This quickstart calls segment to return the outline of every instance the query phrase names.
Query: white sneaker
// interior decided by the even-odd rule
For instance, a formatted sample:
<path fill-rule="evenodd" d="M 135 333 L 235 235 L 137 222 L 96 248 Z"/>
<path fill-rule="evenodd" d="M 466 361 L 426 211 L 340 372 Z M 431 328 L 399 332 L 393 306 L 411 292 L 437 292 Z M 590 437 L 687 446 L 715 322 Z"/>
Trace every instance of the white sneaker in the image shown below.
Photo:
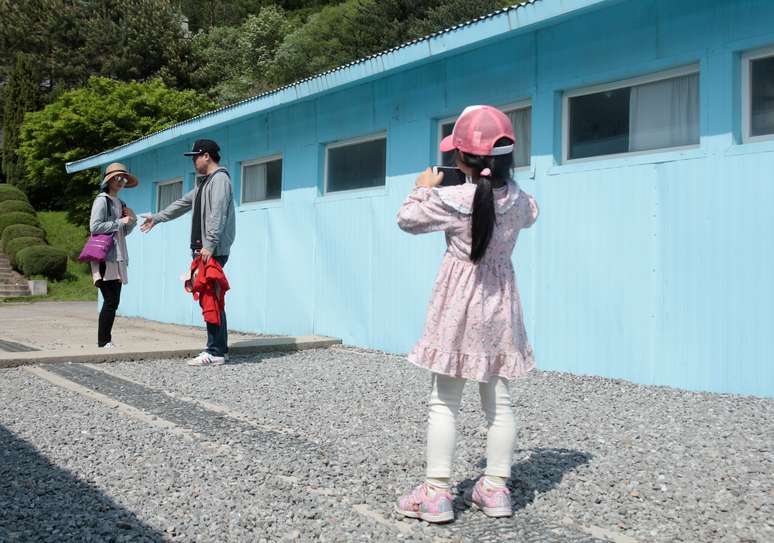
<path fill-rule="evenodd" d="M 113 349 L 117 348 L 117 346 L 111 342 L 109 342 L 107 343 L 101 347 L 99 348 L 106 349 Z"/>
<path fill-rule="evenodd" d="M 187 361 L 188 366 L 208 366 L 223 365 L 225 362 L 225 358 L 212 355 L 205 350 L 196 357 Z"/>

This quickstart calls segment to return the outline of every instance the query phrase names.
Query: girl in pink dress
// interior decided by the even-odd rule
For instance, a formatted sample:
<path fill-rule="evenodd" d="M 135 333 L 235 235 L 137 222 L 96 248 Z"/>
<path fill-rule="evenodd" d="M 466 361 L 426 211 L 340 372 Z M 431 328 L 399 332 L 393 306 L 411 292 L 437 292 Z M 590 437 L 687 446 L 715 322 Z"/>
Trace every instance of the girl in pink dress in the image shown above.
<path fill-rule="evenodd" d="M 454 519 L 450 481 L 456 434 L 455 424 L 465 381 L 478 381 L 482 406 L 488 423 L 487 444 L 487 466 L 483 476 L 465 496 L 466 502 L 492 517 L 511 516 L 511 499 L 506 484 L 510 471 L 516 430 L 510 395 L 509 381 L 522 376 L 534 367 L 532 349 L 527 339 L 511 256 L 520 230 L 531 226 L 539 214 L 534 198 L 523 192 L 511 178 L 515 138 L 510 120 L 505 114 L 490 106 L 472 106 L 465 109 L 455 124 L 452 134 L 441 142 L 441 152 L 455 151 L 456 164 L 468 177 L 469 183 L 441 188 L 442 174 L 435 174 L 429 169 L 419 175 L 414 188 L 399 210 L 398 225 L 411 234 L 445 231 L 447 247 L 431 297 L 423 336 L 408 356 L 409 361 L 432 372 L 432 390 L 429 405 L 426 481 L 398 500 L 397 510 L 403 515 L 432 522 L 446 522 Z"/>

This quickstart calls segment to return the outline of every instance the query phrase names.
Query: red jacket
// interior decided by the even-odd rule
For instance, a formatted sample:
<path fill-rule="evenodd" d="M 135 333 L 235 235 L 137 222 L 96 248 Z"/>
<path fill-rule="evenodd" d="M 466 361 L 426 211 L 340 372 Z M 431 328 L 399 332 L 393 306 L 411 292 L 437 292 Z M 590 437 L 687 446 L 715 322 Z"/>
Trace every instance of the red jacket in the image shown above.
<path fill-rule="evenodd" d="M 208 323 L 221 325 L 221 314 L 225 307 L 225 294 L 230 287 L 221 265 L 213 257 L 205 264 L 199 255 L 192 262 L 190 269 L 190 278 L 184 282 L 185 291 L 193 293 L 194 300 L 198 300 L 201 307 L 204 319 Z"/>

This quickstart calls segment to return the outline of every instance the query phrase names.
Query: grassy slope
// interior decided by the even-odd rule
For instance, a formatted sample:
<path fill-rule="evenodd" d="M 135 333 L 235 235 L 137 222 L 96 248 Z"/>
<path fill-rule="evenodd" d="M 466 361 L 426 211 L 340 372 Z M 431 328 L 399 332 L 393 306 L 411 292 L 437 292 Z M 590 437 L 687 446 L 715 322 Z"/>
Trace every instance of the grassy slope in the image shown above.
<path fill-rule="evenodd" d="M 68 258 L 67 277 L 61 281 L 53 281 L 48 284 L 48 296 L 42 299 L 50 300 L 73 301 L 79 300 L 96 301 L 96 289 L 93 284 L 90 271 L 87 265 Z M 88 233 L 86 228 L 73 225 L 66 221 L 65 212 L 39 212 L 38 217 L 46 233 L 49 244 L 62 249 L 69 255 L 81 250 L 86 239 Z"/>

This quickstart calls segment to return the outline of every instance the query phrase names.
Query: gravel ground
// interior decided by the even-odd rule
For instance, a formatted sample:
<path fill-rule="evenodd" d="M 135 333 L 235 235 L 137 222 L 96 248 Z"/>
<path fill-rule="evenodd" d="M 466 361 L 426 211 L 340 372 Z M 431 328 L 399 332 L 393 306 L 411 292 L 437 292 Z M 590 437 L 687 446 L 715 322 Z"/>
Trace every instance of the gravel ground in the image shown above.
<path fill-rule="evenodd" d="M 455 524 L 440 526 L 402 520 L 391 511 L 396 497 L 422 479 L 429 375 L 397 357 L 342 348 L 325 350 L 235 358 L 234 364 L 213 368 L 189 368 L 179 361 L 110 364 L 101 368 L 147 386 L 141 387 L 116 380 L 86 383 L 90 371 L 71 374 L 86 385 L 201 434 L 190 440 L 130 418 L 109 407 L 58 388 L 19 369 L 0 371 L 0 438 L 5 444 L 0 470 L 0 539 L 39 540 L 63 541 L 115 540 L 232 541 L 276 540 L 385 541 L 598 541 L 613 532 L 640 541 L 719 541 L 774 542 L 774 400 L 684 392 L 662 387 L 645 387 L 608 379 L 536 372 L 515 384 L 513 396 L 520 429 L 511 482 L 516 511 L 513 519 L 494 521 L 461 507 Z M 467 386 L 461 414 L 455 472 L 459 490 L 470 485 L 482 470 L 486 430 L 474 386 Z M 262 430 L 193 406 L 188 398 L 209 401 L 247 414 Z M 382 522 L 352 511 L 353 504 L 378 515 Z M 587 534 L 596 526 L 605 531 L 599 540 Z"/>

